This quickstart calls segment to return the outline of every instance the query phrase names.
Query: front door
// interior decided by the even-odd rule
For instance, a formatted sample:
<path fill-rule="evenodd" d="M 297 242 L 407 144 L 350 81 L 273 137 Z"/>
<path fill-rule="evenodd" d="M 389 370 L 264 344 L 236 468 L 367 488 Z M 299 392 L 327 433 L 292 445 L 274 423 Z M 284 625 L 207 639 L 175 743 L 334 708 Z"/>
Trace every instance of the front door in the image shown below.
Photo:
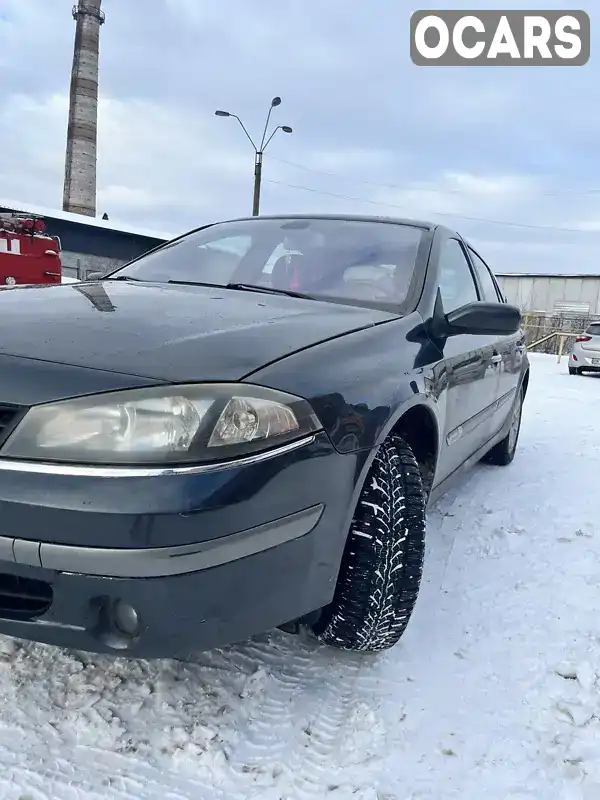
<path fill-rule="evenodd" d="M 446 374 L 445 422 L 437 478 L 442 481 L 491 438 L 491 426 L 497 400 L 498 370 L 495 347 L 497 337 L 465 334 L 448 338 L 443 345 L 442 356 Z M 439 259 L 439 284 L 444 313 L 448 313 L 469 303 L 480 301 L 481 293 L 474 275 L 462 241 L 438 232 L 431 257 Z"/>

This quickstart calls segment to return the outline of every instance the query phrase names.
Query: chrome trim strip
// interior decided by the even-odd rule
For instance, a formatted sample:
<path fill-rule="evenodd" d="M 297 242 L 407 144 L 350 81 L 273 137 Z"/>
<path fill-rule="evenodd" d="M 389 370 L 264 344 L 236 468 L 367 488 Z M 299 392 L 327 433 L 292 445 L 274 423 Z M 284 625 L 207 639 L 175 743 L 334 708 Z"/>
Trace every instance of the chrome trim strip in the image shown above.
<path fill-rule="evenodd" d="M 233 534 L 190 545 L 137 549 L 100 548 L 44 543 L 0 537 L 0 559 L 23 565 L 36 566 L 55 571 L 110 578 L 153 578 L 188 574 L 223 565 L 267 550 L 303 537 L 312 531 L 320 520 L 325 507 L 320 504 L 271 522 Z"/>
<path fill-rule="evenodd" d="M 512 388 L 511 390 L 500 397 L 497 401 L 497 408 L 500 409 L 504 405 L 509 402 L 513 400 L 516 394 L 517 390 L 516 388 Z"/>
<path fill-rule="evenodd" d="M 63 476 L 102 478 L 134 478 L 181 475 L 192 475 L 210 473 L 218 471 L 252 465 L 293 451 L 299 448 L 313 443 L 316 438 L 316 433 L 279 447 L 235 460 L 175 467 L 155 466 L 134 467 L 126 466 L 88 466 L 73 464 L 56 464 L 45 462 L 41 462 L 0 459 L 0 471 Z"/>

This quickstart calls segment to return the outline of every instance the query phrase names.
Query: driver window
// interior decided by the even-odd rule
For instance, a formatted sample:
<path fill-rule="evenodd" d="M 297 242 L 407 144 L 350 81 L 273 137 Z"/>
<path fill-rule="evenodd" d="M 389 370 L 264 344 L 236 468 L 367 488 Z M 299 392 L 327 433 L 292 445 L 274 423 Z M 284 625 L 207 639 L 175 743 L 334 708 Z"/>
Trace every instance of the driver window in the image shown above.
<path fill-rule="evenodd" d="M 479 300 L 477 289 L 471 269 L 461 244 L 455 239 L 448 239 L 443 245 L 440 256 L 440 265 L 439 286 L 444 308 L 446 314 L 462 306 Z"/>
<path fill-rule="evenodd" d="M 481 286 L 483 290 L 484 299 L 490 302 L 503 302 L 503 299 L 490 270 L 483 260 L 470 248 L 469 249 L 471 258 L 476 271 L 479 277 Z"/>

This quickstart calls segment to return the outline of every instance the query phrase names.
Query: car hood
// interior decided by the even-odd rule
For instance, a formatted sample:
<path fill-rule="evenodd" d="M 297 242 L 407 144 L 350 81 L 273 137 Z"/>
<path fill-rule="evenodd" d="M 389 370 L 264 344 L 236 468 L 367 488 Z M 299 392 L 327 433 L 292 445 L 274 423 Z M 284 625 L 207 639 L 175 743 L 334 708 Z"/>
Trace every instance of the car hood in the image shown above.
<path fill-rule="evenodd" d="M 203 380 L 238 380 L 267 364 L 322 341 L 394 318 L 387 312 L 284 296 L 209 287 L 103 281 L 72 285 L 24 286 L 0 293 L 0 354 L 33 359 L 176 382 Z"/>

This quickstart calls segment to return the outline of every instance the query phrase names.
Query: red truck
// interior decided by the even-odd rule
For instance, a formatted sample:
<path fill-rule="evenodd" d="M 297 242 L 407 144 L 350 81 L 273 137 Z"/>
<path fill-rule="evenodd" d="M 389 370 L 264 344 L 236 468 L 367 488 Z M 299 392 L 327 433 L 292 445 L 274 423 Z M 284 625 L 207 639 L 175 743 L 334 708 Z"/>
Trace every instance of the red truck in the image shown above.
<path fill-rule="evenodd" d="M 11 213 L 0 213 L 0 288 L 20 284 L 46 284 L 61 283 L 62 269 L 60 254 L 61 246 L 59 238 L 47 235 L 45 222 L 42 218 L 31 215 Z"/>

